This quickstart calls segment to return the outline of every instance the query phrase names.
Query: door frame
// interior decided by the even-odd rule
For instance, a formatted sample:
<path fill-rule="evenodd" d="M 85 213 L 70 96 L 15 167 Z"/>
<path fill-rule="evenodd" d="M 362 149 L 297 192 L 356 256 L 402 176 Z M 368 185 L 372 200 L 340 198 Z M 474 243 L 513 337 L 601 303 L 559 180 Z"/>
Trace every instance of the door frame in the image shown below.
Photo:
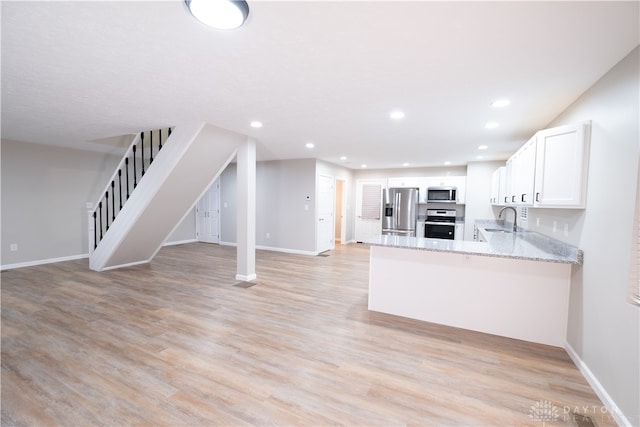
<path fill-rule="evenodd" d="M 335 178 L 336 177 L 324 174 L 319 174 L 317 180 L 316 201 L 317 199 L 315 221 L 316 226 L 315 230 L 316 238 L 316 252 L 320 253 L 326 251 L 335 249 L 335 209 L 336 191 Z M 320 180 L 327 177 L 332 183 L 332 194 L 330 198 L 332 219 L 331 224 L 331 244 L 329 248 L 320 248 L 320 229 L 319 225 L 320 213 Z"/>
<path fill-rule="evenodd" d="M 221 224 L 221 215 L 220 202 L 221 198 L 220 189 L 220 177 L 217 177 L 213 182 L 202 195 L 198 201 L 195 206 L 196 232 L 196 241 L 200 242 L 209 243 L 216 243 L 199 239 L 201 234 L 200 225 L 200 221 L 198 213 L 199 206 L 202 200 L 215 184 L 218 186 L 217 197 L 218 214 L 217 229 L 215 230 L 216 234 L 217 232 L 218 240 L 217 244 L 220 244 Z"/>

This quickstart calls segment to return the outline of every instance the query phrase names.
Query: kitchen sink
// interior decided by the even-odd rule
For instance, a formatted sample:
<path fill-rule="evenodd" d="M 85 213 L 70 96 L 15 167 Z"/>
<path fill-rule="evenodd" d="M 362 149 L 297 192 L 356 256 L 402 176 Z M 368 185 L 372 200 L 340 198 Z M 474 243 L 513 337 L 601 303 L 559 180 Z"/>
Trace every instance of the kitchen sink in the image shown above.
<path fill-rule="evenodd" d="M 505 233 L 513 233 L 511 232 L 513 231 L 504 229 L 488 228 L 483 229 L 488 232 Z"/>

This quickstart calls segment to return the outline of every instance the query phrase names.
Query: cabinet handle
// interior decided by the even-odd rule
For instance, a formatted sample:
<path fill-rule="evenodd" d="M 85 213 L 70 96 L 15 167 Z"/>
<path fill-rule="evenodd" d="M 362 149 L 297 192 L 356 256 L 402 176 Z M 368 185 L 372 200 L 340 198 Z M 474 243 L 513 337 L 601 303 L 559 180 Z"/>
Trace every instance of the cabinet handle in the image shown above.
<path fill-rule="evenodd" d="M 504 203 L 508 203 L 508 196 L 505 196 L 504 199 Z"/>
<path fill-rule="evenodd" d="M 511 202 L 514 203 L 515 203 L 515 199 L 516 197 L 517 196 L 513 195 L 511 197 Z"/>
<path fill-rule="evenodd" d="M 540 193 L 538 193 L 540 192 L 536 193 L 535 200 L 536 202 L 540 202 Z"/>
<path fill-rule="evenodd" d="M 522 203 L 526 202 L 526 194 L 522 194 L 521 197 L 521 202 L 524 202 Z"/>

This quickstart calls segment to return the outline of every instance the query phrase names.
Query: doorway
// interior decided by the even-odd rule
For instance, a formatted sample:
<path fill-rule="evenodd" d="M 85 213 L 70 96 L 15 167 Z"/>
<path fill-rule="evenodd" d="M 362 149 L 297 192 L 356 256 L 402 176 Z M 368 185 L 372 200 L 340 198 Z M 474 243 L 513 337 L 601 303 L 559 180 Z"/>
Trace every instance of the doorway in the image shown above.
<path fill-rule="evenodd" d="M 196 223 L 196 237 L 198 241 L 209 243 L 219 243 L 220 227 L 220 212 L 219 208 L 220 204 L 220 178 L 218 177 L 204 194 L 197 204 L 196 209 L 197 220 Z"/>
<path fill-rule="evenodd" d="M 334 206 L 336 198 L 335 193 L 335 178 L 328 176 L 320 175 L 318 185 L 318 203 L 317 252 L 322 252 L 335 249 L 334 238 L 334 229 L 335 223 L 334 216 Z"/>
<path fill-rule="evenodd" d="M 335 208 L 335 243 L 346 244 L 346 203 L 345 198 L 346 194 L 345 189 L 346 181 L 344 180 L 336 179 L 335 184 L 336 191 Z"/>

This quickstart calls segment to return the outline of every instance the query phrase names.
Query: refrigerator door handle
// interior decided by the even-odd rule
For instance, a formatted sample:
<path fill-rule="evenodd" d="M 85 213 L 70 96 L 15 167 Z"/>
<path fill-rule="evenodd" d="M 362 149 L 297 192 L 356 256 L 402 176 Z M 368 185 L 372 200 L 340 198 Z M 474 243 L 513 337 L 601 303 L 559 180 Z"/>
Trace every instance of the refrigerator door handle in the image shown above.
<path fill-rule="evenodd" d="M 394 220 L 396 230 L 399 226 L 398 215 L 400 209 L 399 209 L 401 205 L 401 193 L 399 192 L 397 193 L 396 194 L 395 206 L 394 213 Z"/>

